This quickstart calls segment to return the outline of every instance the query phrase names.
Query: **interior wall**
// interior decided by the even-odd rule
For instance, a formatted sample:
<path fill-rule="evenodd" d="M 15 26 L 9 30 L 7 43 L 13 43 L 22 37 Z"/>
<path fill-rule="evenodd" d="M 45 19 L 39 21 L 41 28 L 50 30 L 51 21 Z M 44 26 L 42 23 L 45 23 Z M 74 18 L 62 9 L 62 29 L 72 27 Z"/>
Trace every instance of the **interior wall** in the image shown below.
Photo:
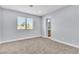
<path fill-rule="evenodd" d="M 3 17 L 2 21 L 3 19 L 2 25 L 3 23 L 3 39 L 0 41 L 7 41 L 16 39 L 25 38 L 31 37 L 36 36 L 34 37 L 39 36 L 41 36 L 41 24 L 40 26 L 41 22 L 41 17 L 37 16 L 24 13 L 19 12 L 6 9 L 2 9 L 3 13 Z M 16 25 L 17 27 L 17 21 L 16 23 L 17 19 L 17 16 L 21 16 L 29 18 L 31 18 L 29 17 L 33 18 L 33 29 L 31 30 L 17 30 Z M 1 31 L 1 27 L 0 29 Z M 1 18 L 1 15 L 0 17 Z M 0 20 L 1 20 L 2 19 L 0 19 Z M 1 23 L 0 22 L 0 24 L 1 24 Z"/>
<path fill-rule="evenodd" d="M 71 7 L 67 7 L 62 9 L 50 14 L 43 16 L 43 22 L 45 19 L 46 18 L 50 17 L 51 19 L 52 24 L 51 22 L 52 28 L 52 38 L 55 38 L 57 40 L 62 41 L 73 44 L 79 46 L 79 6 L 69 6 Z M 44 31 L 44 29 L 42 30 Z M 45 26 L 45 25 L 44 24 L 44 26 Z M 43 33 L 44 33 L 45 32 L 43 32 Z"/>
<path fill-rule="evenodd" d="M 2 9 L 0 9 L 0 42 L 2 39 L 2 31 L 3 33 L 2 28 Z"/>

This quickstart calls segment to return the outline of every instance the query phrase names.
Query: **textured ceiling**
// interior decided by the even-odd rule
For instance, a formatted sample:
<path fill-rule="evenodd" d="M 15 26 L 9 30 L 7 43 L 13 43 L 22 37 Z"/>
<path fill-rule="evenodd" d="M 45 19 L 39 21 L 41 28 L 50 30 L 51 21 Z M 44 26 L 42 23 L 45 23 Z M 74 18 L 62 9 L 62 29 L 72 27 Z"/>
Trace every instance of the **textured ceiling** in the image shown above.
<path fill-rule="evenodd" d="M 33 5 L 33 7 L 29 7 L 29 5 L 1 5 L 2 8 L 4 8 L 8 9 L 22 12 L 34 15 L 41 16 L 42 16 L 49 13 L 53 12 L 58 9 L 65 7 L 65 5 Z"/>

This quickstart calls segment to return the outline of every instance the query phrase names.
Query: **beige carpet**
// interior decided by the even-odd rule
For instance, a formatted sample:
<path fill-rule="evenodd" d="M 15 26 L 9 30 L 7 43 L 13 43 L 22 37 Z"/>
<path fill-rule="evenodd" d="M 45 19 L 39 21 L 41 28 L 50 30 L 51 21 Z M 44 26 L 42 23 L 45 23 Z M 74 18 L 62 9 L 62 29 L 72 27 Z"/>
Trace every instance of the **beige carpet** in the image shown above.
<path fill-rule="evenodd" d="M 29 54 L 27 53 L 32 54 L 61 54 L 59 53 L 64 54 L 68 54 L 75 53 L 79 53 L 79 49 L 69 46 L 59 43 L 49 39 L 41 38 L 32 38 L 34 39 L 22 40 L 14 42 L 7 43 L 3 44 L 0 45 L 0 53 L 7 53 L 8 54 L 9 53 L 14 54 L 12 53 L 23 54 Z"/>

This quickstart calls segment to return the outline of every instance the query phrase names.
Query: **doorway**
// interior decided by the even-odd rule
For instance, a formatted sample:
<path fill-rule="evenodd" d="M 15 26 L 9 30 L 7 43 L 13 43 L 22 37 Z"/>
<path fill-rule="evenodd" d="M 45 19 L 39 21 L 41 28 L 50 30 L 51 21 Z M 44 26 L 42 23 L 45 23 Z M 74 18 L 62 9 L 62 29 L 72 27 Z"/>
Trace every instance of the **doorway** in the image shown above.
<path fill-rule="evenodd" d="M 51 37 L 51 19 L 49 18 L 48 17 L 46 21 L 47 25 L 46 28 L 47 26 L 47 36 L 50 37 Z"/>

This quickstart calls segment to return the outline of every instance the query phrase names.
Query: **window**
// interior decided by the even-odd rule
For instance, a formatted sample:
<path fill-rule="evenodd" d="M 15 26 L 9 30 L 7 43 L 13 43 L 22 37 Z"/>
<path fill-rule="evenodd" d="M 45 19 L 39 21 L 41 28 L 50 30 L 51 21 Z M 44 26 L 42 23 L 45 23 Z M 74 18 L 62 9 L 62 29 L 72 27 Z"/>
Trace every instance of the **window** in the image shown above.
<path fill-rule="evenodd" d="M 27 29 L 32 29 L 33 27 L 33 22 L 32 18 L 27 18 L 27 27 L 26 25 Z"/>
<path fill-rule="evenodd" d="M 25 17 L 17 17 L 17 29 L 25 29 L 26 28 L 25 23 Z"/>
<path fill-rule="evenodd" d="M 19 17 L 17 17 L 17 29 L 33 29 L 33 19 L 31 18 Z"/>

